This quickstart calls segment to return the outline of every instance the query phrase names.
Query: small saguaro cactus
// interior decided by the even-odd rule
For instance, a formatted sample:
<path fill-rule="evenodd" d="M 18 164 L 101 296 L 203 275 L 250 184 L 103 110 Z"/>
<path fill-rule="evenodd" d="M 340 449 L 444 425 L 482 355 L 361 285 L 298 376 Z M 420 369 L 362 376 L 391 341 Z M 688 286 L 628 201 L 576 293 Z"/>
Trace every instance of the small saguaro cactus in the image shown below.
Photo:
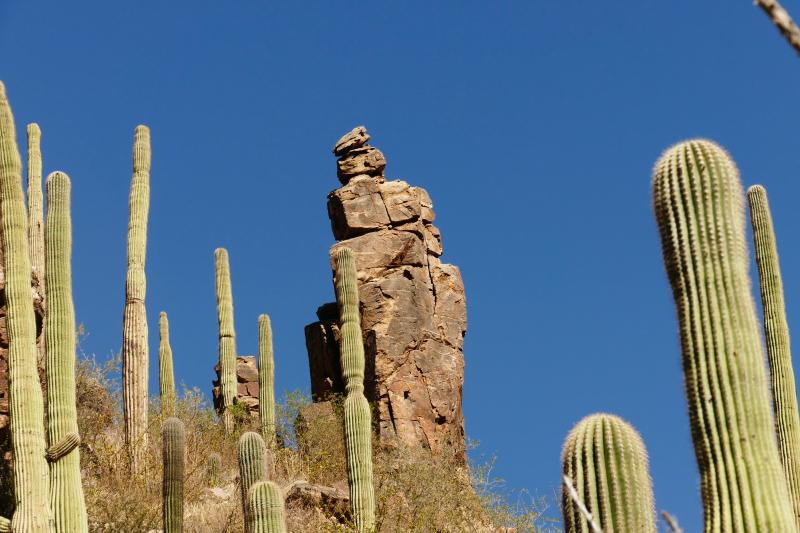
<path fill-rule="evenodd" d="M 641 438 L 632 426 L 616 416 L 607 414 L 595 414 L 587 417 L 577 424 L 567 437 L 562 454 L 562 473 L 572 479 L 575 489 L 583 502 L 605 533 L 656 533 L 655 512 L 651 480 L 649 475 L 647 454 Z M 566 486 L 562 484 L 564 530 L 576 533 L 593 533 L 590 525 L 568 494 Z"/>
<path fill-rule="evenodd" d="M 45 227 L 43 205 L 42 178 L 42 159 L 40 146 L 41 130 L 37 124 L 33 123 L 27 126 L 28 148 L 27 183 L 28 211 L 28 227 L 29 250 L 31 265 L 36 271 L 39 277 L 39 283 L 43 298 L 42 305 L 46 306 L 45 254 L 44 231 Z M 45 348 L 46 340 L 43 336 L 39 346 L 39 351 L 38 355 L 40 363 L 45 359 Z M 42 331 L 46 332 L 46 312 L 43 318 Z"/>
<path fill-rule="evenodd" d="M 217 453 L 212 453 L 208 459 L 208 485 L 211 487 L 215 487 L 219 486 L 220 482 L 221 468 L 221 456 Z"/>
<path fill-rule="evenodd" d="M 798 413 L 797 393 L 791 357 L 789 333 L 785 310 L 783 287 L 779 265 L 775 235 L 766 190 L 760 185 L 754 185 L 748 191 L 748 197 L 754 244 L 764 316 L 764 328 L 771 379 L 773 406 L 778 443 L 783 467 L 794 509 L 794 515 L 800 528 L 800 417 Z"/>
<path fill-rule="evenodd" d="M 336 251 L 335 289 L 341 323 L 341 358 L 343 378 L 345 382 L 346 396 L 344 404 L 344 421 L 347 467 L 352 509 L 357 531 L 362 532 L 370 529 L 374 526 L 375 510 L 372 458 L 372 423 L 370 406 L 364 394 L 364 385 L 365 359 L 360 321 L 357 276 L 353 251 L 345 246 Z"/>
<path fill-rule="evenodd" d="M 259 386 L 259 411 L 264 439 L 269 449 L 274 448 L 276 441 L 275 403 L 274 386 L 274 364 L 272 334 L 270 319 L 268 315 L 264 314 L 259 317 L 259 357 L 258 364 Z"/>
<path fill-rule="evenodd" d="M 163 511 L 164 533 L 183 533 L 183 503 L 185 430 L 184 425 L 178 418 L 169 418 L 165 423 L 162 431 L 163 445 Z"/>
<path fill-rule="evenodd" d="M 15 509 L 10 528 L 16 533 L 56 533 L 49 501 L 49 481 L 44 428 L 44 403 L 37 366 L 36 328 L 31 290 L 31 270 L 27 232 L 28 228 L 22 181 L 22 164 L 16 141 L 16 132 L 4 85 L 0 81 L 0 199 L 0 224 L 6 281 L 5 290 L 7 306 L 8 352 L 10 431 L 14 463 L 14 493 Z"/>
<path fill-rule="evenodd" d="M 126 301 L 123 320 L 122 373 L 123 401 L 125 424 L 125 440 L 129 453 L 132 474 L 139 474 L 143 466 L 143 451 L 146 447 L 148 400 L 148 374 L 149 366 L 147 317 L 145 307 L 146 281 L 144 269 L 145 265 L 147 226 L 150 194 L 149 175 L 151 162 L 150 131 L 146 126 L 137 126 L 135 133 L 133 156 L 133 170 L 129 206 L 130 212 L 128 238 L 128 265 L 126 285 Z"/>
<path fill-rule="evenodd" d="M 261 481 L 256 483 L 250 488 L 247 498 L 245 520 L 245 530 L 251 533 L 286 533 L 286 528 L 284 508 L 284 498 L 281 490 L 275 483 L 267 481 Z"/>
<path fill-rule="evenodd" d="M 232 418 L 229 410 L 236 402 L 238 391 L 236 372 L 237 358 L 233 314 L 232 293 L 229 260 L 227 250 L 220 248 L 215 251 L 216 292 L 219 329 L 219 346 L 220 386 L 222 398 L 222 406 L 221 413 L 225 425 L 228 430 L 232 429 Z"/>
<path fill-rule="evenodd" d="M 81 479 L 76 401 L 76 382 L 75 375 L 76 353 L 76 333 L 71 278 L 71 229 L 70 196 L 71 184 L 67 174 L 55 171 L 46 180 L 48 210 L 46 222 L 45 249 L 46 280 L 49 292 L 48 303 L 49 326 L 46 330 L 48 437 L 52 445 L 48 453 L 50 460 L 50 501 L 57 533 L 79 533 L 88 531 L 87 514 Z"/>
<path fill-rule="evenodd" d="M 655 166 L 653 184 L 655 212 L 660 232 L 664 259 L 678 314 L 685 384 L 693 440 L 700 473 L 706 533 L 739 532 L 759 533 L 797 531 L 786 481 L 781 465 L 770 401 L 769 387 L 748 270 L 748 258 L 745 234 L 744 193 L 734 161 L 720 146 L 708 140 L 695 140 L 677 144 L 665 152 Z"/>
<path fill-rule="evenodd" d="M 246 432 L 240 438 L 238 446 L 238 455 L 240 471 L 240 478 L 243 512 L 247 515 L 248 492 L 251 486 L 257 482 L 269 480 L 270 476 L 271 457 L 270 453 L 267 449 L 263 438 L 258 433 L 252 432 Z M 246 524 L 245 532 L 251 533 Z"/>
<path fill-rule="evenodd" d="M 169 326 L 166 312 L 161 312 L 159 324 L 160 341 L 159 354 L 159 374 L 160 396 L 162 415 L 164 419 L 170 418 L 176 416 L 176 397 L 172 353 L 169 341 Z"/>

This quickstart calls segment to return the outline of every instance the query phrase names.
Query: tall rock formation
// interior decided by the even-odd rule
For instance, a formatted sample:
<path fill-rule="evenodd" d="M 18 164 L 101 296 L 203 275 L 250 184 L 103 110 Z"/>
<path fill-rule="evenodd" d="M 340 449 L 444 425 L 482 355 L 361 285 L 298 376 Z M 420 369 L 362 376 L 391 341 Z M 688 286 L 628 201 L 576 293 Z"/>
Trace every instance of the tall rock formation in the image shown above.
<path fill-rule="evenodd" d="M 370 138 L 363 126 L 346 134 L 336 145 L 337 175 L 343 186 L 328 195 L 328 212 L 334 236 L 339 242 L 330 249 L 331 265 L 335 270 L 335 251 L 345 245 L 355 252 L 366 362 L 365 396 L 374 405 L 382 444 L 393 444 L 399 440 L 411 446 L 437 451 L 443 444 L 450 443 L 464 456 L 464 422 L 462 410 L 463 371 L 463 341 L 466 330 L 466 309 L 463 282 L 458 268 L 441 262 L 442 249 L 440 232 L 433 224 L 435 216 L 428 192 L 403 181 L 386 181 L 384 175 L 386 160 L 380 151 L 366 143 Z M 319 321 L 306 326 L 305 334 L 310 366 L 312 395 L 319 400 L 344 390 L 339 359 L 338 311 L 333 303 L 324 305 L 317 310 Z"/>

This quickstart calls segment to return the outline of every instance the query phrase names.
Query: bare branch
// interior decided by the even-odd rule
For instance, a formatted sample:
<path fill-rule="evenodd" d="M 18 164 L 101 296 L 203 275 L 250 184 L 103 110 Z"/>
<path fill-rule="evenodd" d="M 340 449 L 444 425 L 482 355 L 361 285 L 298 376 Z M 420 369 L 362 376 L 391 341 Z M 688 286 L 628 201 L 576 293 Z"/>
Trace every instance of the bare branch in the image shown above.
<path fill-rule="evenodd" d="M 673 533 L 683 533 L 683 530 L 679 526 L 677 520 L 674 516 L 663 510 L 662 509 L 661 515 L 665 520 L 669 526 Z"/>
<path fill-rule="evenodd" d="M 575 489 L 569 476 L 563 474 L 563 480 L 572 500 L 578 507 L 581 512 L 590 524 L 594 532 L 595 533 L 604 533 L 600 527 L 595 521 L 592 515 L 584 505 Z"/>
<path fill-rule="evenodd" d="M 770 18 L 780 32 L 800 56 L 800 29 L 794 22 L 785 9 L 779 4 L 777 0 L 755 0 L 755 4 L 759 6 Z"/>

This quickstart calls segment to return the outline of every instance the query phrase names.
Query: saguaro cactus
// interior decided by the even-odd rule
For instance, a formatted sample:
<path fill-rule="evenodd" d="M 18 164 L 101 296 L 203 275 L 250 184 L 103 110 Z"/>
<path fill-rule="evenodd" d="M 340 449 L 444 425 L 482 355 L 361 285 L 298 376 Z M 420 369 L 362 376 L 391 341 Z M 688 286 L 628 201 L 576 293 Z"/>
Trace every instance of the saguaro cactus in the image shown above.
<path fill-rule="evenodd" d="M 220 481 L 221 467 L 221 456 L 217 453 L 212 453 L 208 459 L 208 483 L 210 487 L 215 487 L 219 486 Z"/>
<path fill-rule="evenodd" d="M 259 317 L 259 358 L 258 362 L 259 384 L 259 411 L 264 439 L 267 445 L 271 449 L 275 446 L 276 438 L 275 404 L 274 385 L 274 362 L 271 323 L 268 315 L 264 314 Z"/>
<path fill-rule="evenodd" d="M 169 343 L 169 328 L 167 316 L 166 312 L 161 312 L 159 324 L 160 341 L 159 356 L 159 373 L 160 395 L 162 415 L 163 418 L 170 418 L 175 416 L 176 410 L 176 395 L 171 347 Z"/>
<path fill-rule="evenodd" d="M 284 512 L 284 501 L 281 489 L 274 482 L 262 481 L 253 485 L 248 494 L 245 518 L 245 529 L 252 533 L 286 533 L 286 526 Z"/>
<path fill-rule="evenodd" d="M 43 299 L 42 304 L 46 306 L 46 297 L 44 225 L 42 182 L 42 160 L 40 146 L 41 132 L 38 124 L 32 123 L 27 126 L 28 149 L 27 184 L 28 206 L 28 231 L 30 260 L 39 277 L 39 283 Z M 40 362 L 45 359 L 45 349 L 46 339 L 42 337 L 45 341 L 40 343 L 38 357 Z M 46 313 L 44 314 L 42 328 L 44 334 L 46 330 Z"/>
<path fill-rule="evenodd" d="M 584 418 L 568 435 L 562 453 L 562 472 L 571 478 L 581 499 L 605 533 L 656 533 L 654 501 L 645 447 L 639 435 L 631 425 L 616 416 L 607 414 L 596 414 Z M 562 484 L 564 530 L 576 533 L 592 533 L 590 525 L 569 496 L 566 487 Z"/>
<path fill-rule="evenodd" d="M 345 382 L 346 396 L 344 404 L 344 420 L 347 468 L 353 514 L 357 530 L 361 532 L 371 529 L 374 525 L 375 511 L 372 458 L 371 410 L 364 394 L 364 384 L 365 360 L 360 322 L 357 276 L 353 251 L 348 248 L 343 247 L 337 250 L 335 282 L 336 295 L 341 321 L 341 358 L 343 378 Z"/>
<path fill-rule="evenodd" d="M 128 241 L 128 267 L 126 285 L 126 301 L 123 323 L 122 371 L 123 401 L 125 420 L 125 438 L 129 453 L 132 473 L 139 474 L 142 467 L 142 454 L 146 444 L 146 436 L 148 401 L 148 373 L 149 365 L 147 320 L 145 306 L 146 282 L 144 268 L 145 264 L 147 225 L 149 206 L 149 174 L 151 161 L 150 132 L 146 126 L 137 126 L 135 133 L 133 156 L 133 174 L 129 205 L 130 211 Z"/>
<path fill-rule="evenodd" d="M 229 408 L 236 402 L 238 391 L 236 372 L 237 360 L 235 334 L 233 318 L 232 292 L 228 254 L 224 248 L 220 248 L 215 251 L 216 290 L 219 330 L 219 343 L 220 385 L 222 397 L 222 407 L 221 412 L 226 428 L 232 429 L 232 422 Z"/>
<path fill-rule="evenodd" d="M 165 423 L 162 431 L 163 445 L 163 511 L 164 533 L 183 533 L 183 503 L 185 430 L 184 425 L 178 418 L 169 418 Z"/>
<path fill-rule="evenodd" d="M 44 403 L 37 367 L 36 329 L 30 281 L 31 271 L 27 234 L 27 220 L 22 183 L 22 164 L 16 141 L 16 133 L 12 114 L 3 83 L 0 81 L 0 199 L 0 225 L 4 255 L 6 283 L 5 290 L 7 305 L 8 352 L 10 429 L 14 462 L 14 496 L 16 507 L 11 524 L 11 530 L 17 533 L 55 533 L 55 527 L 49 503 L 49 486 L 48 465 L 45 458 Z"/>
<path fill-rule="evenodd" d="M 756 261 L 759 273 L 760 289 L 764 314 L 764 328 L 771 379 L 773 405 L 778 443 L 783 467 L 793 505 L 795 518 L 800 528 L 800 421 L 795 380 L 791 357 L 789 333 L 785 310 L 784 295 L 774 231 L 766 190 L 759 184 L 748 189 L 748 195 Z"/>
<path fill-rule="evenodd" d="M 246 517 L 248 510 L 247 506 L 248 498 L 248 492 L 253 484 L 260 481 L 267 481 L 269 478 L 269 462 L 271 462 L 271 458 L 262 437 L 258 433 L 252 432 L 246 432 L 240 437 L 238 453 L 240 472 L 240 479 L 243 510 Z M 250 533 L 246 523 L 245 532 Z"/>
<path fill-rule="evenodd" d="M 656 164 L 653 183 L 655 213 L 660 231 L 664 258 L 678 313 L 685 383 L 694 445 L 700 471 L 706 533 L 740 531 L 753 533 L 796 531 L 791 503 L 776 441 L 767 379 L 748 270 L 747 246 L 745 241 L 744 194 L 735 164 L 721 147 L 710 141 L 696 140 L 679 144 L 666 151 Z"/>
<path fill-rule="evenodd" d="M 46 331 L 47 341 L 47 386 L 48 435 L 50 443 L 64 443 L 70 451 L 50 464 L 50 501 L 58 533 L 79 533 L 88 531 L 87 515 L 81 479 L 79 451 L 76 447 L 78 433 L 75 372 L 76 355 L 75 322 L 71 280 L 71 227 L 70 198 L 71 184 L 67 174 L 55 171 L 46 180 L 48 206 L 45 237 L 46 251 L 45 263 L 47 285 L 49 289 L 49 326 Z M 57 444 L 48 451 L 53 458 L 59 453 Z"/>

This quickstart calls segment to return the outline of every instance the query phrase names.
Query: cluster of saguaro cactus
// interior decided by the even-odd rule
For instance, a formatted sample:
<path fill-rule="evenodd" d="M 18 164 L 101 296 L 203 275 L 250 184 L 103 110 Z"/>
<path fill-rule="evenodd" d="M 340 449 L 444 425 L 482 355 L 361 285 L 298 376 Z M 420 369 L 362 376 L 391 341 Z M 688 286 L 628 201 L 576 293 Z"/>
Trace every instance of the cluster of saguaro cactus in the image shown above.
<path fill-rule="evenodd" d="M 163 445 L 163 513 L 164 533 L 183 533 L 183 516 L 184 464 L 185 434 L 184 424 L 178 418 L 169 418 L 164 424 L 162 435 Z"/>
<path fill-rule="evenodd" d="M 220 386 L 222 398 L 222 415 L 226 428 L 231 429 L 232 421 L 229 409 L 236 402 L 238 389 L 237 385 L 236 368 L 237 362 L 235 332 L 234 328 L 232 294 L 228 253 L 224 248 L 220 248 L 215 251 L 216 292 L 219 329 L 219 346 Z"/>
<path fill-rule="evenodd" d="M 269 449 L 273 449 L 276 443 L 275 397 L 274 392 L 274 362 L 271 323 L 268 315 L 264 314 L 259 317 L 259 355 L 258 364 L 259 386 L 259 413 L 263 436 Z"/>
<path fill-rule="evenodd" d="M 128 268 L 126 282 L 126 301 L 123 320 L 122 372 L 123 400 L 125 419 L 125 439 L 128 449 L 132 472 L 136 474 L 141 471 L 146 438 L 148 403 L 148 371 L 149 367 L 147 318 L 145 309 L 146 281 L 144 273 L 150 190 L 149 185 L 149 175 L 151 162 L 150 131 L 146 126 L 137 126 L 135 133 L 133 156 L 133 173 L 129 204 L 130 212 L 128 236 Z"/>
<path fill-rule="evenodd" d="M 238 445 L 238 456 L 240 472 L 240 482 L 243 511 L 247 515 L 247 496 L 250 488 L 255 482 L 268 480 L 267 451 L 264 440 L 258 433 L 252 432 L 246 432 L 240 437 Z"/>
<path fill-rule="evenodd" d="M 360 321 L 356 266 L 353 251 L 345 247 L 337 250 L 335 259 L 336 265 L 335 286 L 341 324 L 341 356 L 342 372 L 346 390 L 346 398 L 344 404 L 344 421 L 347 469 L 354 520 L 358 531 L 366 531 L 374 527 L 375 507 L 372 460 L 372 422 L 370 406 L 364 394 L 364 385 L 365 359 Z"/>
<path fill-rule="evenodd" d="M 284 512 L 284 498 L 281 490 L 275 483 L 268 481 L 259 481 L 252 486 L 248 492 L 246 503 L 245 530 L 251 533 L 286 533 L 286 526 Z"/>
<path fill-rule="evenodd" d="M 176 396 L 172 354 L 171 348 L 169 342 L 169 326 L 166 312 L 161 312 L 159 324 L 160 343 L 159 352 L 159 373 L 160 397 L 162 416 L 165 419 L 174 417 L 176 413 Z"/>
<path fill-rule="evenodd" d="M 605 533 L 656 533 L 655 511 L 646 450 L 639 435 L 630 424 L 615 416 L 606 414 L 596 414 L 584 418 L 570 433 L 565 443 L 562 455 L 562 472 L 572 480 L 577 492 Z M 562 493 L 564 530 L 576 533 L 592 533 L 590 525 L 567 493 Z"/>

